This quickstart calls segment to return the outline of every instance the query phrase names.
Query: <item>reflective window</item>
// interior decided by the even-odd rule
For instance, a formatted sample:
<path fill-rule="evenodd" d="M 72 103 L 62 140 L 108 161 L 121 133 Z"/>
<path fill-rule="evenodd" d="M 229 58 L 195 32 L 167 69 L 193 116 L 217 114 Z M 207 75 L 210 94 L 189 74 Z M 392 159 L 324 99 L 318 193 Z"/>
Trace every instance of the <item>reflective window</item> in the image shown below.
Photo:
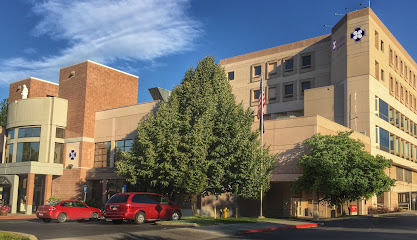
<path fill-rule="evenodd" d="M 293 84 L 289 84 L 291 85 L 285 85 L 284 88 L 284 97 L 289 97 L 293 96 Z"/>
<path fill-rule="evenodd" d="M 16 162 L 36 161 L 38 161 L 39 155 L 39 142 L 25 142 L 23 143 L 18 143 L 17 147 L 17 151 Z"/>
<path fill-rule="evenodd" d="M 55 143 L 54 156 L 54 163 L 57 163 L 62 164 L 63 162 L 63 154 L 64 144 L 62 143 Z"/>
<path fill-rule="evenodd" d="M 234 80 L 234 72 L 232 71 L 233 72 L 228 72 L 228 80 Z"/>
<path fill-rule="evenodd" d="M 12 162 L 13 150 L 13 145 L 15 144 L 10 144 L 6 145 L 5 163 L 10 163 Z"/>
<path fill-rule="evenodd" d="M 56 131 L 56 138 L 64 138 L 65 136 L 65 129 L 63 128 L 58 128 L 57 126 Z"/>
<path fill-rule="evenodd" d="M 261 66 L 255 66 L 254 69 L 254 75 L 256 76 L 260 76 L 261 74 Z"/>
<path fill-rule="evenodd" d="M 311 55 L 305 55 L 307 56 L 302 56 L 302 68 L 307 68 L 311 67 Z"/>
<path fill-rule="evenodd" d="M 389 110 L 388 108 L 388 104 L 386 102 L 379 98 L 379 117 L 384 120 L 388 122 L 388 113 L 389 115 L 388 111 Z"/>
<path fill-rule="evenodd" d="M 117 151 L 121 151 L 126 152 L 130 151 L 131 148 L 133 144 L 133 140 L 119 140 L 121 141 L 116 141 L 116 145 Z"/>
<path fill-rule="evenodd" d="M 7 139 L 14 139 L 15 129 L 9 129 L 7 132 Z"/>
<path fill-rule="evenodd" d="M 390 150 L 392 150 L 393 152 L 394 148 L 394 136 L 390 136 Z"/>
<path fill-rule="evenodd" d="M 293 59 L 289 59 L 285 61 L 285 71 L 292 71 L 293 69 L 293 64 L 294 60 Z"/>
<path fill-rule="evenodd" d="M 40 137 L 40 132 L 41 128 L 39 127 L 33 127 L 31 128 L 19 128 L 18 135 L 19 138 L 30 137 Z"/>
<path fill-rule="evenodd" d="M 380 149 L 384 151 L 389 152 L 390 140 L 389 132 L 382 128 L 379 128 L 380 132 L 379 134 L 380 140 Z"/>
<path fill-rule="evenodd" d="M 306 89 L 310 89 L 311 87 L 311 82 L 309 81 L 307 82 L 303 82 L 301 83 L 302 89 L 302 94 L 304 94 L 304 92 Z"/>
<path fill-rule="evenodd" d="M 111 146 L 111 142 L 109 140 L 108 142 L 96 143 L 95 146 L 94 162 L 94 166 L 95 168 L 110 167 Z"/>

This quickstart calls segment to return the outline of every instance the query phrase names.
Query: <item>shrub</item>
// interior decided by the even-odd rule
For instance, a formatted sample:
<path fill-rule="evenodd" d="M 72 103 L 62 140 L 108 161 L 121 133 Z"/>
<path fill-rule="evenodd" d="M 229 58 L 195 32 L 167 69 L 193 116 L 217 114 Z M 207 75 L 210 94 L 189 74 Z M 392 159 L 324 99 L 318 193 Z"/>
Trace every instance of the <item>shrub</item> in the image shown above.
<path fill-rule="evenodd" d="M 96 199 L 92 198 L 93 199 L 88 199 L 84 202 L 89 206 L 92 207 L 99 208 L 99 209 L 103 207 L 104 206 L 100 203 L 102 202 L 97 201 Z"/>
<path fill-rule="evenodd" d="M 63 198 L 61 198 L 55 195 L 51 196 L 47 201 L 49 203 L 54 202 L 58 202 L 63 200 Z"/>
<path fill-rule="evenodd" d="M 397 206 L 395 207 L 394 208 L 394 212 L 401 212 L 403 209 Z"/>
<path fill-rule="evenodd" d="M 390 212 L 388 207 L 382 206 L 380 207 L 378 207 L 378 213 L 389 213 Z"/>
<path fill-rule="evenodd" d="M 368 214 L 378 214 L 378 209 L 373 207 L 368 207 Z"/>

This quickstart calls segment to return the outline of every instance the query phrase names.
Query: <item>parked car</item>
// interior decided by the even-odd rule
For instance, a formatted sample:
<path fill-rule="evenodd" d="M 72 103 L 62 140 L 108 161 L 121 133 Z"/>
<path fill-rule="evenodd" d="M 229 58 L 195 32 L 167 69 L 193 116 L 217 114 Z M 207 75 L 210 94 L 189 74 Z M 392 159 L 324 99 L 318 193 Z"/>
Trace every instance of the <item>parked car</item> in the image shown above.
<path fill-rule="evenodd" d="M 134 192 L 136 193 L 118 193 L 111 197 L 106 204 L 104 215 L 106 219 L 111 219 L 115 225 L 123 222 L 123 220 L 133 220 L 135 223 L 140 224 L 147 220 L 179 220 L 182 215 L 182 210 L 178 205 L 174 204 L 162 195 L 154 193 Z"/>
<path fill-rule="evenodd" d="M 66 220 L 79 219 L 89 219 L 96 220 L 101 217 L 101 210 L 97 208 L 90 207 L 84 203 L 80 201 L 72 200 L 65 200 L 58 202 L 54 202 L 38 207 L 36 214 L 37 217 L 41 219 L 45 222 L 49 222 L 53 219 L 57 219 L 59 223 L 65 222 Z"/>

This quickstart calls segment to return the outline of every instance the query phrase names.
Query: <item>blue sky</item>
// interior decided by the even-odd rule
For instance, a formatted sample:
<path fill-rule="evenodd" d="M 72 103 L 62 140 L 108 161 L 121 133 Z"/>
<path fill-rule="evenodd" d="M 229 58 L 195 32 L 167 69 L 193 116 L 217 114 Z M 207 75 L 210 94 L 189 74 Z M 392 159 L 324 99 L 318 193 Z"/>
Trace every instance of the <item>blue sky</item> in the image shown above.
<path fill-rule="evenodd" d="M 9 83 L 32 76 L 54 82 L 58 82 L 59 69 L 89 59 L 132 74 L 139 76 L 139 89 L 138 102 L 152 101 L 148 88 L 159 87 L 171 90 L 174 86 L 180 84 L 186 70 L 207 55 L 214 55 L 217 60 L 330 33 L 332 29 L 322 25 L 335 25 L 342 17 L 333 13 L 344 13 L 358 9 L 368 5 L 368 0 L 293 0 L 289 1 L 277 0 L 212 0 L 208 1 L 200 0 L 51 0 L 3 0 L 0 4 L 0 28 L 2 32 L 0 40 L 0 99 L 8 98 Z M 370 5 L 373 10 L 414 59 L 417 60 L 417 22 L 416 17 L 417 1 L 413 0 L 392 1 L 388 0 L 373 0 Z"/>

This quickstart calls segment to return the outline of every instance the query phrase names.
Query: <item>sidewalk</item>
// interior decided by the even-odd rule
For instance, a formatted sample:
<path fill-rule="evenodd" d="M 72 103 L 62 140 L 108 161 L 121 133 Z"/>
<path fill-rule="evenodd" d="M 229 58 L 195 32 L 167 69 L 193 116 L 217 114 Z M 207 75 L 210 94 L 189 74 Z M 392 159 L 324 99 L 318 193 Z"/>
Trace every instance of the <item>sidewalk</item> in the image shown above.
<path fill-rule="evenodd" d="M 6 216 L 0 216 L 0 221 L 3 220 L 11 220 L 28 219 L 35 219 L 37 218 L 35 214 L 26 215 L 21 213 L 13 213 L 15 214 L 10 213 Z"/>

